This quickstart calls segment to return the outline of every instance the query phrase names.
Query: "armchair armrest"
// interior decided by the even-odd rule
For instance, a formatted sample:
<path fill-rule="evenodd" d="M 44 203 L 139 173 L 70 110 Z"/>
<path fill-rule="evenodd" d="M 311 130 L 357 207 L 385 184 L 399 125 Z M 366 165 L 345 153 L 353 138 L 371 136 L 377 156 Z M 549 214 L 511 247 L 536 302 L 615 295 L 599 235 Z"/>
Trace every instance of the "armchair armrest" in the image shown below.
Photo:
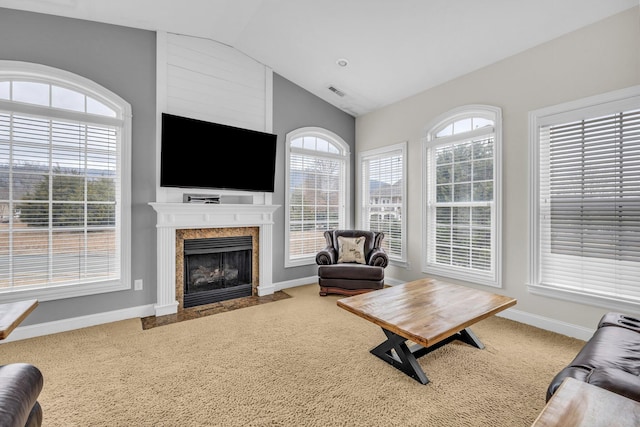
<path fill-rule="evenodd" d="M 385 251 L 381 248 L 374 248 L 371 253 L 369 257 L 368 265 L 375 266 L 380 266 L 384 268 L 388 265 L 388 257 Z"/>
<path fill-rule="evenodd" d="M 337 260 L 337 256 L 335 248 L 331 246 L 327 246 L 316 254 L 316 263 L 319 265 L 328 265 L 335 264 Z"/>

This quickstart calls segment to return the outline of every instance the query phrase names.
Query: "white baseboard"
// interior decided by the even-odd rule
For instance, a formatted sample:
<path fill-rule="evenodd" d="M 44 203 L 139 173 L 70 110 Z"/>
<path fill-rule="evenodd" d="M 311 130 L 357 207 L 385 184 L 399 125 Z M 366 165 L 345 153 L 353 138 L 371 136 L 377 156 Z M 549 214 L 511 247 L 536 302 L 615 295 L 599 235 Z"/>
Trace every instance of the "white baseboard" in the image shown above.
<path fill-rule="evenodd" d="M 275 285 L 269 285 L 271 286 L 259 285 L 257 287 L 257 292 L 258 296 L 261 296 L 273 294 L 276 290 Z"/>
<path fill-rule="evenodd" d="M 564 335 L 586 341 L 590 339 L 595 330 L 572 324 L 518 310 L 513 308 L 510 308 L 497 314 L 497 316 L 502 317 L 532 326 Z"/>
<path fill-rule="evenodd" d="M 404 283 L 406 283 L 406 281 L 403 281 L 388 277 L 385 277 L 384 280 L 385 285 L 395 286 Z"/>
<path fill-rule="evenodd" d="M 545 317 L 529 313 L 512 308 L 510 308 L 497 314 L 497 316 L 502 317 L 535 327 L 586 341 L 590 339 L 595 330 Z M 403 281 L 385 277 L 385 284 L 393 286 L 404 283 Z"/>
<path fill-rule="evenodd" d="M 140 318 L 155 315 L 154 304 L 144 306 L 140 306 L 124 309 L 72 318 L 49 322 L 18 327 L 4 340 L 0 342 L 0 344 L 7 342 L 15 341 L 47 335 L 114 322 L 134 318 Z"/>
<path fill-rule="evenodd" d="M 25 339 L 83 328 L 133 318 L 139 318 L 156 315 L 156 308 L 154 304 L 141 306 L 61 320 L 25 326 L 18 327 L 4 340 L 0 344 Z M 498 314 L 498 316 L 539 328 L 586 341 L 591 338 L 595 330 L 518 310 L 512 307 Z M 273 289 L 277 291 L 309 284 L 317 283 L 317 275 L 273 284 Z M 389 278 L 385 278 L 385 284 L 396 285 L 404 282 Z"/>
<path fill-rule="evenodd" d="M 276 291 L 294 287 L 301 286 L 309 284 L 318 283 L 318 275 L 313 275 L 315 276 L 310 276 L 305 278 L 301 278 L 293 280 L 275 283 L 274 286 Z"/>

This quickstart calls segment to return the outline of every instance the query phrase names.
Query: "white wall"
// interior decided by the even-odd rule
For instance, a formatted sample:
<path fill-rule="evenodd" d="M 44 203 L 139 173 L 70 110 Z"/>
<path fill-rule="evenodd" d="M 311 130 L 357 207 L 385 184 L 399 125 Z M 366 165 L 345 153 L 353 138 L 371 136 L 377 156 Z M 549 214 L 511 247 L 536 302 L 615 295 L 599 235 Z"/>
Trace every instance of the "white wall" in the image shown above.
<path fill-rule="evenodd" d="M 356 148 L 358 152 L 408 140 L 408 251 L 411 268 L 388 267 L 387 276 L 406 281 L 426 276 L 421 271 L 421 207 L 422 199 L 421 176 L 421 137 L 427 124 L 437 116 L 459 106 L 470 104 L 488 104 L 503 108 L 503 287 L 496 291 L 516 298 L 519 302 L 511 311 L 511 318 L 582 338 L 609 309 L 589 306 L 529 294 L 526 287 L 528 262 L 528 174 L 528 112 L 543 107 L 640 84 L 640 8 L 634 8 L 607 19 L 429 90 L 385 108 L 358 118 L 356 122 Z M 470 284 L 475 287 L 491 291 L 496 289 Z"/>
<path fill-rule="evenodd" d="M 156 158 L 160 159 L 160 113 L 164 112 L 181 116 L 265 132 L 272 132 L 273 93 L 272 70 L 254 59 L 233 48 L 213 40 L 162 32 L 157 32 L 157 68 L 158 146 Z M 184 190 L 157 187 L 157 201 L 181 202 Z M 243 192 L 237 192 L 218 190 L 215 194 L 246 194 Z M 197 193 L 213 193 L 212 191 L 198 190 Z M 158 159 L 158 175 L 160 169 Z"/>

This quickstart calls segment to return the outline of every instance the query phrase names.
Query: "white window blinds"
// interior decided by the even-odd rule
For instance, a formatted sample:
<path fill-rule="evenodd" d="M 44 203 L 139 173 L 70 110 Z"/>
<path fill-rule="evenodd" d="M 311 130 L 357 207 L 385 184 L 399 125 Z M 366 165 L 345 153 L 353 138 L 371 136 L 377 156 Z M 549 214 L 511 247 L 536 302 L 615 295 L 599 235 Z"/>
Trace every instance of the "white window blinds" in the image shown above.
<path fill-rule="evenodd" d="M 337 135 L 319 128 L 302 128 L 287 134 L 287 169 L 286 174 L 288 195 L 286 200 L 287 210 L 287 236 L 285 242 L 287 254 L 285 265 L 290 266 L 313 264 L 318 251 L 326 246 L 324 231 L 344 227 L 348 151 L 347 146 Z"/>
<path fill-rule="evenodd" d="M 406 210 L 405 189 L 405 158 L 406 142 L 381 149 L 362 153 L 360 159 L 362 190 L 362 220 L 363 228 L 384 233 L 385 237 L 382 244 L 390 259 L 402 262 L 406 262 L 405 245 L 405 228 L 403 215 Z"/>
<path fill-rule="evenodd" d="M 501 212 L 501 109 L 489 106 L 470 106 L 457 109 L 447 114 L 431 128 L 424 143 L 425 180 L 426 202 L 425 206 L 426 226 L 424 241 L 425 253 L 424 272 L 497 287 L 501 286 Z"/>
<path fill-rule="evenodd" d="M 0 180 L 0 201 L 3 211 L 0 232 L 0 255 L 9 261 L 0 265 L 0 288 L 43 287 L 58 284 L 83 283 L 118 278 L 120 270 L 116 232 L 116 208 L 118 177 L 116 173 L 117 157 L 117 129 L 110 126 L 53 119 L 3 112 L 0 116 Z"/>
<path fill-rule="evenodd" d="M 637 282 L 640 275 L 640 108 L 587 117 L 579 120 L 555 121 L 539 128 L 540 157 L 539 178 L 539 215 L 540 281 L 546 285 L 570 291 L 598 296 L 609 299 L 640 301 L 640 287 Z"/>
<path fill-rule="evenodd" d="M 4 302 L 36 298 L 43 301 L 102 293 L 130 288 L 130 168 L 131 106 L 116 94 L 81 76 L 40 64 L 0 60 L 0 297 Z"/>
<path fill-rule="evenodd" d="M 492 241 L 493 173 L 493 161 L 494 139 L 490 137 L 467 141 L 436 148 L 432 154 L 430 168 L 436 171 L 435 184 L 435 198 L 430 205 L 435 212 L 432 216 L 435 220 L 433 249 L 430 260 L 434 263 L 484 271 L 493 270 Z"/>
<path fill-rule="evenodd" d="M 290 159 L 291 177 L 289 201 L 290 256 L 295 257 L 314 255 L 326 245 L 322 231 L 339 227 L 341 206 L 342 168 L 341 161 L 308 155 L 292 154 Z"/>

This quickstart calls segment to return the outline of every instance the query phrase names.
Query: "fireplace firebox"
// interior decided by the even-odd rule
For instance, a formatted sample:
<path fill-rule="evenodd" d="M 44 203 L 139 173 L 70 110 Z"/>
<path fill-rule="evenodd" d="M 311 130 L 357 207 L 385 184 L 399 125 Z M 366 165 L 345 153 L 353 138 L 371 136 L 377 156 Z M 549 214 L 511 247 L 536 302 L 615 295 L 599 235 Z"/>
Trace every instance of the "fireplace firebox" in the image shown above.
<path fill-rule="evenodd" d="M 252 296 L 252 236 L 234 236 L 232 237 L 221 237 L 190 239 L 184 240 L 184 289 L 183 304 L 185 308 L 248 296 Z"/>

